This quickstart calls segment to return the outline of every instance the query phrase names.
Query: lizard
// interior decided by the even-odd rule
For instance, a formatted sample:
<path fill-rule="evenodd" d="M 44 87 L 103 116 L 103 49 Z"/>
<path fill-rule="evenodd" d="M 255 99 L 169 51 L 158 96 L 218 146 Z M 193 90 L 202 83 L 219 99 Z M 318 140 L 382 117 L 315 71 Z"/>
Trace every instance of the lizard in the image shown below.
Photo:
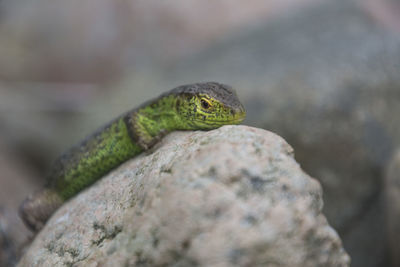
<path fill-rule="evenodd" d="M 56 210 L 68 200 L 112 170 L 124 162 L 151 148 L 170 132 L 178 130 L 211 130 L 227 124 L 238 124 L 244 120 L 246 112 L 232 87 L 224 84 L 213 82 L 206 82 L 179 86 L 119 116 L 96 131 L 68 150 L 54 161 L 47 176 L 46 183 L 42 189 L 28 196 L 20 206 L 19 213 L 24 222 L 32 231 L 37 232 L 44 227 L 46 222 Z"/>

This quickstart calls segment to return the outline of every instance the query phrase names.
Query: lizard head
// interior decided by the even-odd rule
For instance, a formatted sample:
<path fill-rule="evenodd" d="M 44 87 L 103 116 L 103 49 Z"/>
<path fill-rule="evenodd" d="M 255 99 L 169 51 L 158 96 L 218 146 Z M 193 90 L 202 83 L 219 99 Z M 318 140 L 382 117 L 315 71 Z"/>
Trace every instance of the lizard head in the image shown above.
<path fill-rule="evenodd" d="M 175 89 L 174 91 L 181 97 L 177 98 L 176 105 L 176 110 L 187 128 L 188 129 L 210 129 L 217 128 L 223 125 L 232 124 L 238 124 L 244 120 L 246 113 L 235 92 L 230 86 L 213 82 L 208 82 L 206 83 L 200 83 L 182 86 Z"/>

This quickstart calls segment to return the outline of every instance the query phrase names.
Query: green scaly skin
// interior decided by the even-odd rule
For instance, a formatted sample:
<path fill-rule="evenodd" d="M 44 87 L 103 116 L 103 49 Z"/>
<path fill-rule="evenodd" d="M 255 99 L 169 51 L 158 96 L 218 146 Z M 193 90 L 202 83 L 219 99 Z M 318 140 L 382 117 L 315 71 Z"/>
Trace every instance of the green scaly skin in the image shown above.
<path fill-rule="evenodd" d="M 73 147 L 56 160 L 49 174 L 47 184 L 44 189 L 28 197 L 22 204 L 20 210 L 21 217 L 32 230 L 39 231 L 53 212 L 67 200 L 75 195 L 83 189 L 96 181 L 111 170 L 127 160 L 150 148 L 169 132 L 177 130 L 208 130 L 217 128 L 223 125 L 240 123 L 245 118 L 245 111 L 231 87 L 222 84 L 209 82 L 180 86 L 118 117 L 88 137 L 78 145 Z"/>

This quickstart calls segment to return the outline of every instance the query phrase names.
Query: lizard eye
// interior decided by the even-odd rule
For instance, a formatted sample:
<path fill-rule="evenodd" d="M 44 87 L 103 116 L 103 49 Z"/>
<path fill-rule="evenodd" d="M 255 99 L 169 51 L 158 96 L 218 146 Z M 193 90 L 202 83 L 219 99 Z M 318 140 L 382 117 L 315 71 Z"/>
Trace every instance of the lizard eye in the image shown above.
<path fill-rule="evenodd" d="M 208 109 L 211 105 L 207 100 L 203 99 L 201 99 L 201 104 L 204 109 Z"/>

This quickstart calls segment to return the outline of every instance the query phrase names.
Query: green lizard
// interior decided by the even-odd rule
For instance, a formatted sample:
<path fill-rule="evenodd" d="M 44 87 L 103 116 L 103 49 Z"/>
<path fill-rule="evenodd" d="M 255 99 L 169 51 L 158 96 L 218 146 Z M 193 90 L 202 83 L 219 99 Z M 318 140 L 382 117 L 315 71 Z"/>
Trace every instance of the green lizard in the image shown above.
<path fill-rule="evenodd" d="M 217 128 L 223 125 L 240 123 L 245 118 L 245 111 L 231 87 L 219 83 L 209 82 L 180 86 L 116 118 L 59 157 L 50 170 L 47 182 L 44 188 L 28 197 L 22 204 L 20 208 L 20 214 L 25 223 L 34 231 L 40 230 L 51 215 L 58 208 L 67 200 L 89 185 L 93 183 L 105 174 L 125 161 L 150 148 L 169 132 L 177 130 L 207 130 Z"/>

